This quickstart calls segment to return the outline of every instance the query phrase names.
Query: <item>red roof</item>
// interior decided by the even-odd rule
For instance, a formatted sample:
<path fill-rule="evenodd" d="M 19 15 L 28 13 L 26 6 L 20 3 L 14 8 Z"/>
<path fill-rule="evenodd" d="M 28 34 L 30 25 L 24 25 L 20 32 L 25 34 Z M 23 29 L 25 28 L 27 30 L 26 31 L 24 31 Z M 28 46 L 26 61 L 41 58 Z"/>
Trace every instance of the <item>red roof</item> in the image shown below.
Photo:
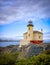
<path fill-rule="evenodd" d="M 35 44 L 39 44 L 43 43 L 43 40 L 30 40 L 30 43 Z"/>

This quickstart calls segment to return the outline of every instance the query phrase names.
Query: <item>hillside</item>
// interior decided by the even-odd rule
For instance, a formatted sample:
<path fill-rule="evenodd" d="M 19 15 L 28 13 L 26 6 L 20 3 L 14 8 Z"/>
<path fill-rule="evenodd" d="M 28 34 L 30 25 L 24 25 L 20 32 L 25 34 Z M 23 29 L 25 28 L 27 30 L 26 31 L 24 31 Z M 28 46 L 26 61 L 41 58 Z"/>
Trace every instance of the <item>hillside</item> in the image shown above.
<path fill-rule="evenodd" d="M 37 45 L 32 44 L 27 46 L 21 46 L 23 47 L 19 48 L 19 45 L 12 45 L 5 47 L 0 47 L 0 65 L 50 65 L 50 44 L 47 44 Z"/>
<path fill-rule="evenodd" d="M 0 47 L 0 54 L 7 52 L 12 52 L 10 53 L 15 52 L 20 52 L 19 56 L 24 57 L 22 56 L 26 57 L 24 56 L 29 57 L 32 55 L 37 55 L 43 51 L 46 50 L 50 50 L 50 44 L 45 43 L 47 44 L 43 43 L 42 45 L 37 45 L 31 44 L 27 46 L 22 46 L 20 49 L 19 45 L 12 45 L 4 47 Z"/>

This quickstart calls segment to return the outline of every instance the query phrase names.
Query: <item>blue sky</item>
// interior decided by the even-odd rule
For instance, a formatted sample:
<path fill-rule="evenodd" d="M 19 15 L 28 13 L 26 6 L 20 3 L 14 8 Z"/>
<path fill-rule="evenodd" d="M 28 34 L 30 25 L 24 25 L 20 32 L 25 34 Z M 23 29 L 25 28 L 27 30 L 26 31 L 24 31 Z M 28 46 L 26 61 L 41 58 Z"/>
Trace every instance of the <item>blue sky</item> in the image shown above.
<path fill-rule="evenodd" d="M 34 25 L 34 30 L 39 30 L 40 32 L 42 28 L 43 29 L 44 37 L 44 39 L 50 39 L 50 0 L 0 0 L 0 38 L 8 38 L 17 39 L 21 39 L 23 35 L 23 33 L 27 31 L 27 25 L 29 20 L 32 20 Z"/>

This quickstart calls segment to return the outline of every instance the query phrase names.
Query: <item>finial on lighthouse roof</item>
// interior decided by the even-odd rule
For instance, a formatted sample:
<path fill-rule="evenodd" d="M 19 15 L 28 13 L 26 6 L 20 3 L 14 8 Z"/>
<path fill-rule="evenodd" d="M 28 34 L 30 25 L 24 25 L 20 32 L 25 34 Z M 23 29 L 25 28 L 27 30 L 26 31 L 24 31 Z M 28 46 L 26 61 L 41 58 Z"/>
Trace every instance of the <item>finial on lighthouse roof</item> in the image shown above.
<path fill-rule="evenodd" d="M 34 26 L 31 20 L 29 22 L 28 20 L 28 25 L 26 26 L 32 26 L 33 27 Z"/>

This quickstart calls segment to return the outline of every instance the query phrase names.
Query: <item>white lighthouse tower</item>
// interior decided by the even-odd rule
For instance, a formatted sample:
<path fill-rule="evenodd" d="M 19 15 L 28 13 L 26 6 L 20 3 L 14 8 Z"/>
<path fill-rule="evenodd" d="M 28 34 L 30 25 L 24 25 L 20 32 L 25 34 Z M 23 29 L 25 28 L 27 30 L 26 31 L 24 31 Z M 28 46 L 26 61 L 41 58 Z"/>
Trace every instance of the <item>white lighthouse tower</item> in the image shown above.
<path fill-rule="evenodd" d="M 28 31 L 27 38 L 28 36 L 27 40 L 29 41 L 32 41 L 33 39 L 33 25 L 31 20 L 30 20 L 27 26 L 28 27 Z"/>

